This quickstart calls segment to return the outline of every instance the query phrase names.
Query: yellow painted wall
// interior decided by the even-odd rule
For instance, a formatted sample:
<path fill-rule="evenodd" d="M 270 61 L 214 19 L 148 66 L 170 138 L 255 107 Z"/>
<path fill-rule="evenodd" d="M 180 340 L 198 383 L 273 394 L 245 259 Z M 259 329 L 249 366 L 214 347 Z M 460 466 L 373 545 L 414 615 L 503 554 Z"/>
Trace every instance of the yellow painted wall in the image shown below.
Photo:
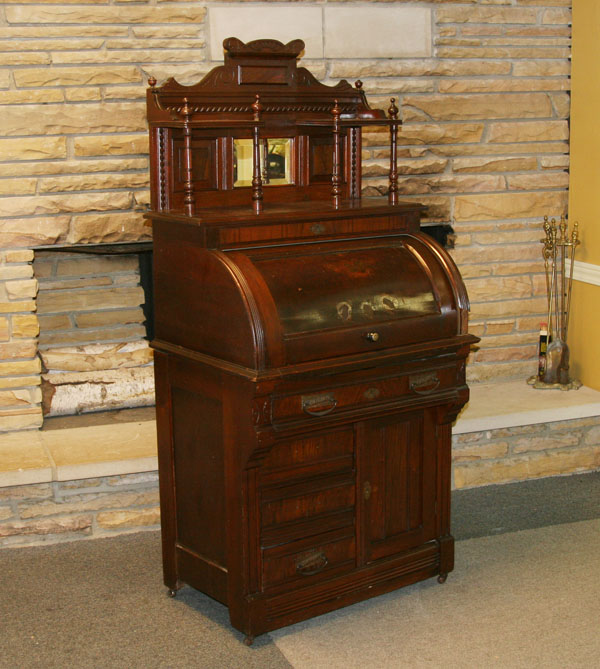
<path fill-rule="evenodd" d="M 571 109 L 571 153 L 569 215 L 569 223 L 579 222 L 582 244 L 576 255 L 577 260 L 600 266 L 600 3 L 596 0 L 573 0 L 572 92 Z M 571 351 L 572 375 L 581 379 L 585 385 L 600 390 L 600 355 L 597 342 L 600 329 L 600 286 L 574 281 L 570 328 L 568 340 Z"/>

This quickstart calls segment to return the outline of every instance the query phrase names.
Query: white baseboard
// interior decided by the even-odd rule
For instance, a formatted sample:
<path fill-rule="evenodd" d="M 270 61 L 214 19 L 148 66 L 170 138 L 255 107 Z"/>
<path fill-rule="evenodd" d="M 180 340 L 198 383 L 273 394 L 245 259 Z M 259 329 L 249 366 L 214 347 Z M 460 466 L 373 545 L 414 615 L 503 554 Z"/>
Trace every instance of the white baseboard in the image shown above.
<path fill-rule="evenodd" d="M 573 273 L 574 280 L 583 282 L 594 285 L 600 286 L 600 265 L 597 265 L 576 260 L 574 264 Z M 566 267 L 567 277 L 570 269 L 570 264 L 567 259 Z"/>

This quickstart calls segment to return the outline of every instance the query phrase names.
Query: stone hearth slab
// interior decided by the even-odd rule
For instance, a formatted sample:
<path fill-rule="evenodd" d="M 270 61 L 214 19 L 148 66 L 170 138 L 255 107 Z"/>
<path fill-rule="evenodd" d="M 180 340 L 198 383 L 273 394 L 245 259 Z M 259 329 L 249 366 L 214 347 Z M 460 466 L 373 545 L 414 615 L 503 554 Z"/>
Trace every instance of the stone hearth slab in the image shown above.
<path fill-rule="evenodd" d="M 157 450 L 154 408 L 143 408 L 47 419 L 42 431 L 31 430 L 0 435 L 0 487 L 157 471 Z M 471 385 L 471 401 L 459 417 L 453 430 L 457 434 L 552 422 L 600 415 L 600 392 L 584 387 L 577 391 L 535 390 L 524 381 L 507 382 Z"/>
<path fill-rule="evenodd" d="M 527 384 L 524 380 L 499 383 L 473 384 L 470 389 L 471 399 L 457 420 L 453 430 L 453 434 L 465 433 L 582 418 L 600 415 L 600 392 L 584 386 L 578 390 L 564 391 L 559 389 L 539 390 Z"/>

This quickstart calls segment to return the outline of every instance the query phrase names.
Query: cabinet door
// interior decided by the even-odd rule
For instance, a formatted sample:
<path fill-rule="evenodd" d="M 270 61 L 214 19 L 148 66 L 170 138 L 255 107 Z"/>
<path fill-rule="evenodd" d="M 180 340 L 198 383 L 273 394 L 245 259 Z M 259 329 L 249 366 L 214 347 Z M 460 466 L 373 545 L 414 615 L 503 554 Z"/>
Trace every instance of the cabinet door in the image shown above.
<path fill-rule="evenodd" d="M 358 425 L 360 457 L 360 478 L 362 509 L 363 560 L 368 563 L 420 545 L 434 538 L 436 533 L 436 471 L 437 449 L 434 411 L 427 410 L 364 422 Z"/>

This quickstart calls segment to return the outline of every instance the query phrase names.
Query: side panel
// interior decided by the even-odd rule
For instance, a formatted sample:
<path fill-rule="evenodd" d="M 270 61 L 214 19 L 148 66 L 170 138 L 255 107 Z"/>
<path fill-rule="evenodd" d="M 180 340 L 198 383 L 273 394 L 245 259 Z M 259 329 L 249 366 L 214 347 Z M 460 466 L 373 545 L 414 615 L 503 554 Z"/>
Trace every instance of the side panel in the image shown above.
<path fill-rule="evenodd" d="M 177 529 L 175 519 L 175 484 L 173 468 L 173 444 L 171 414 L 171 400 L 168 369 L 169 365 L 169 357 L 157 351 L 154 355 L 157 435 L 158 447 L 159 482 L 161 514 L 161 531 L 164 581 L 166 586 L 174 591 L 180 586 L 177 568 L 176 553 Z"/>
<path fill-rule="evenodd" d="M 164 511 L 171 516 L 163 521 L 168 525 L 174 525 L 176 530 L 174 549 L 179 580 L 194 586 L 223 603 L 227 603 L 227 560 L 225 490 L 225 469 L 223 443 L 223 413 L 219 375 L 198 365 L 169 356 L 169 391 L 171 402 L 171 416 L 166 418 L 171 424 L 173 449 L 171 471 L 161 471 L 161 476 L 173 476 L 173 505 Z"/>

